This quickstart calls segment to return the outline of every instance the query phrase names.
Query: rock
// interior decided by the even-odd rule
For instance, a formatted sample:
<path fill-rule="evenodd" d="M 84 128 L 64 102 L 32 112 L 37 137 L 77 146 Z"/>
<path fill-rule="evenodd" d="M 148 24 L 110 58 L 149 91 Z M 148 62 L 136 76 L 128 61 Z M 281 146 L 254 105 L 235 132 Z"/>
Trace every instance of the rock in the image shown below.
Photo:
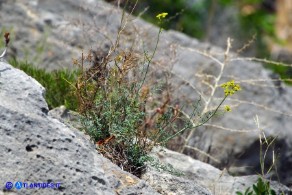
<path fill-rule="evenodd" d="M 93 143 L 80 131 L 73 128 L 69 128 L 58 120 L 47 115 L 48 107 L 44 99 L 44 88 L 32 78 L 28 76 L 23 72 L 14 68 L 8 64 L 0 61 L 0 121 L 0 181 L 2 185 L 0 193 L 31 194 L 129 194 L 159 194 L 142 180 L 122 170 L 107 159 L 98 154 Z M 18 181 L 30 183 L 34 182 L 39 183 L 55 183 L 60 182 L 60 187 L 53 189 L 48 188 L 44 189 L 18 189 L 7 190 L 4 185 L 9 181 L 14 183 Z"/>
<path fill-rule="evenodd" d="M 178 178 L 165 173 L 158 172 L 153 169 L 149 169 L 145 175 L 144 174 L 142 178 L 150 184 L 154 188 L 159 192 L 162 192 L 162 194 L 205 194 L 236 194 L 237 191 L 244 192 L 247 188 L 252 186 L 253 184 L 257 182 L 258 176 L 256 175 L 234 177 L 230 175 L 224 170 L 222 171 L 212 166 L 197 160 L 191 158 L 191 157 L 163 148 L 156 148 L 153 152 L 153 156 L 159 159 L 161 163 L 173 165 L 172 166 L 176 169 L 182 173 L 183 175 Z M 271 185 L 271 189 L 275 190 L 276 194 L 282 194 L 280 193 L 288 194 L 292 193 L 292 190 L 285 186 L 274 181 L 272 181 L 270 185 Z M 200 189 L 202 191 L 191 191 L 193 192 L 187 191 L 191 189 L 195 186 L 202 186 L 196 190 Z M 183 191 L 186 187 L 187 181 L 191 187 L 187 188 L 187 190 Z M 180 181 L 186 181 L 183 183 Z"/>
<path fill-rule="evenodd" d="M 267 136 L 276 137 L 275 152 L 278 156 L 276 165 L 277 172 L 270 172 L 273 179 L 278 175 L 282 183 L 292 186 L 292 170 L 290 166 L 292 162 L 292 124 L 291 101 L 292 89 L 284 83 L 273 80 L 270 76 L 272 72 L 263 68 L 261 63 L 250 62 L 253 59 L 243 59 L 231 52 L 226 52 L 221 49 L 205 43 L 201 43 L 196 40 L 177 32 L 164 30 L 160 36 L 160 41 L 152 64 L 153 72 L 159 76 L 168 71 L 173 76 L 169 80 L 173 89 L 172 102 L 180 105 L 187 104 L 186 108 L 192 108 L 190 104 L 197 100 L 201 94 L 202 100 L 202 110 L 210 110 L 218 104 L 224 95 L 219 85 L 233 78 L 242 85 L 242 91 L 227 99 L 226 104 L 230 105 L 233 113 L 227 113 L 223 116 L 215 117 L 204 126 L 185 133 L 180 137 L 172 142 L 171 148 L 216 166 L 221 169 L 225 168 L 233 174 L 254 174 L 259 172 L 259 148 L 258 137 L 259 131 L 253 119 L 258 116 L 260 124 L 260 129 L 264 130 Z M 18 0 L 10 1 L 6 0 L 1 4 L 0 19 L 2 28 L 9 29 L 13 27 L 14 37 L 11 42 L 8 56 L 14 55 L 21 59 L 26 59 L 50 70 L 65 67 L 72 67 L 71 59 L 81 56 L 82 49 L 107 50 L 115 40 L 120 23 L 122 11 L 102 1 L 82 0 L 71 1 L 67 0 L 59 1 L 38 1 Z M 120 49 L 130 48 L 134 44 L 134 51 L 143 55 L 145 50 L 151 53 L 155 47 L 156 39 L 159 29 L 139 19 L 129 16 L 127 25 L 120 37 Z M 215 92 L 209 88 L 218 80 Z M 270 156 L 266 162 L 269 166 L 273 161 Z M 205 152 L 209 155 L 201 155 Z M 28 55 L 26 51 L 31 51 Z"/>
<path fill-rule="evenodd" d="M 64 106 L 60 106 L 60 107 L 55 108 L 49 111 L 48 115 L 59 120 L 63 123 L 70 127 L 72 127 L 81 130 L 83 129 L 83 127 L 81 123 L 81 117 L 79 113 L 69 110 Z"/>
<path fill-rule="evenodd" d="M 177 177 L 166 173 L 160 172 L 158 172 L 152 169 L 153 170 L 149 171 L 145 174 L 144 174 L 142 178 L 150 185 L 161 194 L 168 195 L 182 194 L 203 195 L 211 195 L 212 193 L 207 189 L 198 184 L 194 180 L 190 180 L 185 178 Z"/>
<path fill-rule="evenodd" d="M 121 17 L 121 11 L 115 10 L 111 6 L 107 6 L 104 2 L 87 0 L 75 1 L 65 0 L 67 1 L 51 1 L 49 2 L 36 0 L 32 1 L 27 0 L 23 1 L 17 0 L 3 0 L 0 9 L 1 10 L 0 17 L 2 31 L 11 31 L 11 39 L 10 48 L 8 52 L 8 56 L 15 57 L 20 60 L 25 60 L 38 66 L 50 70 L 72 67 L 75 68 L 72 62 L 72 58 L 79 58 L 84 48 L 86 52 L 91 49 L 102 49 L 103 46 L 110 44 L 109 38 L 114 39 L 121 20 L 115 16 Z M 81 21 L 76 16 L 81 12 L 86 13 Z M 84 29 L 80 28 L 85 21 L 86 25 Z M 103 27 L 110 23 L 111 25 L 104 29 Z M 99 47 L 94 44 L 98 42 Z"/>

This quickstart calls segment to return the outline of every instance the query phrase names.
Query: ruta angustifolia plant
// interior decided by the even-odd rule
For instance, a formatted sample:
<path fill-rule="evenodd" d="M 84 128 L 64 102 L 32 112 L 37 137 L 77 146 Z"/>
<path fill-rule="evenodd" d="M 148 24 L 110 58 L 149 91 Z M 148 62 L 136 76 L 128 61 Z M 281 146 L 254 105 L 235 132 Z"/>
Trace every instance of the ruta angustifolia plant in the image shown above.
<path fill-rule="evenodd" d="M 241 89 L 233 80 L 222 85 L 225 91 L 225 96 L 215 110 L 210 114 L 195 124 L 191 117 L 185 117 L 178 105 L 172 106 L 170 104 L 171 95 L 167 92 L 162 103 L 154 108 L 149 105 L 149 99 L 151 95 L 151 88 L 146 82 L 146 80 L 150 65 L 156 52 L 160 35 L 163 29 L 159 29 L 154 50 L 150 55 L 145 51 L 143 56 L 131 50 L 118 50 L 120 36 L 126 24 L 127 19 L 124 11 L 123 12 L 120 29 L 115 43 L 108 52 L 98 55 L 97 52 L 91 51 L 87 54 L 82 53 L 81 60 L 74 59 L 73 63 L 81 68 L 81 72 L 75 86 L 76 93 L 79 104 L 79 112 L 83 115 L 82 122 L 86 131 L 96 143 L 99 152 L 123 169 L 139 177 L 145 170 L 147 162 L 157 168 L 173 172 L 172 167 L 162 166 L 149 155 L 154 146 L 165 146 L 168 141 L 187 130 L 201 126 L 213 117 L 226 98 Z M 175 129 L 177 120 L 185 120 L 184 127 L 173 132 L 169 131 L 170 127 Z M 160 24 L 168 13 L 162 13 L 157 15 Z M 90 64 L 91 68 L 85 69 L 86 62 Z"/>
<path fill-rule="evenodd" d="M 266 177 L 272 170 L 275 166 L 276 159 L 275 154 L 273 149 L 272 154 L 272 164 L 270 164 L 268 168 L 265 167 L 266 163 L 265 162 L 270 148 L 274 143 L 276 139 L 276 138 L 267 138 L 264 132 L 260 127 L 258 116 L 255 116 L 255 121 L 260 132 L 259 136 L 260 148 L 260 155 L 259 153 L 260 161 L 260 165 L 261 173 L 259 173 L 258 179 L 256 183 L 252 187 L 248 187 L 244 192 L 237 191 L 236 194 L 239 195 L 276 195 L 276 191 L 271 188 L 270 183 L 266 178 Z"/>

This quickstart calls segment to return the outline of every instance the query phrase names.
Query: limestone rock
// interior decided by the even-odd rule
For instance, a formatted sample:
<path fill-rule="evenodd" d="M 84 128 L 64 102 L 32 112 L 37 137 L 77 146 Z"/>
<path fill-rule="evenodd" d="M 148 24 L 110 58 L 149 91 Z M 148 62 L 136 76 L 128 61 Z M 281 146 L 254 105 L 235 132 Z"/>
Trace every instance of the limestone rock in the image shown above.
<path fill-rule="evenodd" d="M 174 169 L 180 171 L 183 175 L 178 178 L 174 176 L 172 176 L 169 182 L 170 174 L 158 172 L 153 169 L 149 169 L 147 173 L 142 178 L 149 183 L 153 187 L 157 190 L 168 190 L 166 194 L 171 194 L 171 187 L 178 187 L 176 180 L 183 180 L 187 182 L 191 182 L 193 186 L 201 186 L 201 188 L 196 188 L 202 190 L 197 194 L 218 194 L 223 195 L 236 194 L 237 191 L 244 192 L 248 187 L 252 187 L 253 184 L 257 182 L 258 177 L 257 175 L 241 176 L 235 177 L 228 174 L 226 170 L 220 170 L 210 165 L 194 159 L 188 156 L 163 148 L 156 148 L 153 152 L 153 156 L 159 159 L 161 163 L 168 164 L 172 165 Z M 283 193 L 288 195 L 288 194 L 292 193 L 292 190 L 285 186 L 274 181 L 271 181 L 271 188 L 275 190 L 277 195 Z M 165 187 L 165 186 L 166 183 L 170 183 L 172 185 Z M 183 185 L 182 186 L 174 189 L 181 189 Z M 181 194 L 179 193 L 173 193 L 176 194 Z M 190 194 L 186 192 L 185 194 Z"/>

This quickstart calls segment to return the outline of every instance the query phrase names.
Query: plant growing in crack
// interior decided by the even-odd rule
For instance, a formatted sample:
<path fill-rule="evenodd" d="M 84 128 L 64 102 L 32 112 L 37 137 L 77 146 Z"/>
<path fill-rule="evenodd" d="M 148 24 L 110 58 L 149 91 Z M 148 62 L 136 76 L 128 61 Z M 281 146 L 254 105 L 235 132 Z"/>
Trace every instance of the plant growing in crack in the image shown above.
<path fill-rule="evenodd" d="M 74 64 L 81 68 L 81 72 L 75 85 L 75 89 L 79 104 L 79 111 L 83 115 L 82 122 L 84 126 L 85 132 L 89 134 L 96 144 L 99 152 L 123 169 L 137 176 L 141 176 L 145 171 L 147 163 L 159 169 L 165 170 L 173 173 L 177 172 L 171 166 L 161 165 L 149 155 L 152 150 L 155 146 L 164 146 L 171 140 L 184 132 L 201 126 L 210 120 L 217 112 L 227 97 L 240 90 L 240 86 L 233 81 L 228 82 L 222 85 L 225 91 L 225 95 L 213 111 L 209 111 L 203 114 L 197 122 L 193 118 L 196 113 L 196 107 L 194 108 L 193 115 L 186 115 L 178 105 L 170 105 L 171 95 L 166 91 L 165 96 L 161 97 L 163 103 L 152 105 L 149 101 L 151 94 L 151 86 L 146 82 L 150 67 L 158 47 L 159 39 L 162 32 L 162 28 L 159 29 L 153 51 L 150 55 L 144 51 L 144 55 L 136 53 L 132 50 L 128 51 L 118 49 L 119 41 L 122 32 L 127 24 L 127 18 L 125 12 L 123 12 L 121 26 L 116 39 L 115 43 L 111 48 L 108 53 L 101 56 L 99 62 L 93 59 L 94 51 L 87 54 L 82 53 L 81 59 L 74 59 Z M 156 16 L 160 24 L 168 13 L 161 13 Z M 85 63 L 92 64 L 92 67 L 86 70 L 84 69 Z M 179 121 L 185 121 L 183 128 L 178 126 Z M 175 132 L 169 131 L 176 128 Z M 219 85 L 219 79 L 216 85 Z"/>

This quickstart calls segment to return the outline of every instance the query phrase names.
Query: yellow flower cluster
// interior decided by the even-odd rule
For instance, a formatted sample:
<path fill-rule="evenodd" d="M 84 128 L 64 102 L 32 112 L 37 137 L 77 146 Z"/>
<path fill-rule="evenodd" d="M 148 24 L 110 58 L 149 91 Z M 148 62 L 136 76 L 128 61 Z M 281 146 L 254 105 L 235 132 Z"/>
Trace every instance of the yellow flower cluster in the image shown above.
<path fill-rule="evenodd" d="M 156 18 L 158 18 L 160 21 L 162 17 L 163 18 L 164 18 L 169 14 L 167 13 L 161 13 L 157 15 Z"/>
<path fill-rule="evenodd" d="M 241 88 L 239 84 L 235 84 L 234 80 L 232 80 L 230 81 L 225 83 L 220 86 L 224 89 L 225 96 L 233 95 L 236 92 L 240 90 L 241 90 Z"/>

